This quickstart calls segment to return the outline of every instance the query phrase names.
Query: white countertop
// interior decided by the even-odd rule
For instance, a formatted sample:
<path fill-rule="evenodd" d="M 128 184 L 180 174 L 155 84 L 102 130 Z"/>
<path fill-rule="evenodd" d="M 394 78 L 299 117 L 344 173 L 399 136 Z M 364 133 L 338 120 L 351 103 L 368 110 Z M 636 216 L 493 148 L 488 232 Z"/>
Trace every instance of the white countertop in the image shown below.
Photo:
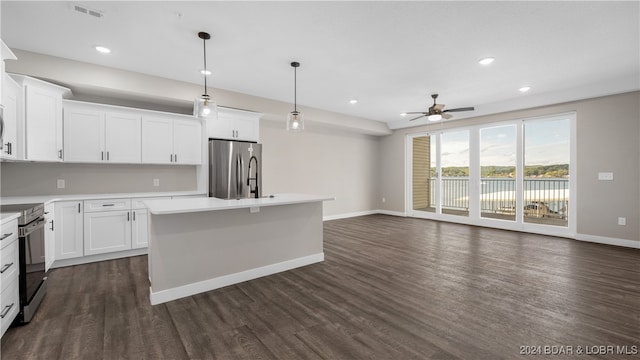
<path fill-rule="evenodd" d="M 228 200 L 216 198 L 190 198 L 166 200 L 148 200 L 144 202 L 150 213 L 154 215 L 162 215 L 194 212 L 213 211 L 249 208 L 254 208 L 305 203 L 334 200 L 334 197 L 303 194 L 275 194 L 274 197 L 250 198 L 235 200 L 237 199 Z"/>
<path fill-rule="evenodd" d="M 18 212 L 8 212 L 6 213 L 0 213 L 0 223 L 4 224 L 5 223 L 12 220 L 16 219 L 22 215 Z"/>
<path fill-rule="evenodd" d="M 65 201 L 88 200 L 88 199 L 95 200 L 107 199 L 126 198 L 166 197 L 167 196 L 195 196 L 199 195 L 203 196 L 207 196 L 207 194 L 199 191 L 179 191 L 175 192 L 161 192 L 139 193 L 121 193 L 99 194 L 84 194 L 62 195 L 47 195 L 25 196 L 20 196 L 4 197 L 0 198 L 0 203 L 4 205 L 15 204 L 43 203 L 46 204 L 55 201 Z"/>

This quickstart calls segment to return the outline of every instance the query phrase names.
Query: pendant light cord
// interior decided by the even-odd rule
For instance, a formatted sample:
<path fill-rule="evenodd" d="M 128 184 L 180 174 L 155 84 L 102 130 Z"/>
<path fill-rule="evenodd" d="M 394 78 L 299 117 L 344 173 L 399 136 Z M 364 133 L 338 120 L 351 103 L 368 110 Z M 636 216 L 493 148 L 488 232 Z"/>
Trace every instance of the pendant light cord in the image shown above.
<path fill-rule="evenodd" d="M 294 67 L 294 111 L 297 112 L 297 67 Z"/>
<path fill-rule="evenodd" d="M 204 59 L 204 95 L 208 95 L 207 92 L 207 68 L 206 63 L 207 65 L 206 56 L 206 38 L 203 38 Z"/>

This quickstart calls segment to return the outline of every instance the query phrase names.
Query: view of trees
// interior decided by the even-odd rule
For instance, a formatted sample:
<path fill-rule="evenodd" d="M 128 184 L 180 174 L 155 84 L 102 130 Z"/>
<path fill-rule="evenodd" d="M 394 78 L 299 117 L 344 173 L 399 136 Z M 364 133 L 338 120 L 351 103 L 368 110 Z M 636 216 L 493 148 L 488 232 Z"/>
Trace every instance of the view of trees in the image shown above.
<path fill-rule="evenodd" d="M 543 165 L 525 166 L 525 177 L 554 178 L 565 178 L 569 176 L 569 164 L 557 164 L 553 165 Z M 481 175 L 485 178 L 515 178 L 516 174 L 516 168 L 513 166 L 483 166 L 481 169 Z M 442 169 L 442 177 L 469 177 L 469 167 L 446 167 Z M 435 167 L 431 167 L 431 177 L 435 177 Z"/>

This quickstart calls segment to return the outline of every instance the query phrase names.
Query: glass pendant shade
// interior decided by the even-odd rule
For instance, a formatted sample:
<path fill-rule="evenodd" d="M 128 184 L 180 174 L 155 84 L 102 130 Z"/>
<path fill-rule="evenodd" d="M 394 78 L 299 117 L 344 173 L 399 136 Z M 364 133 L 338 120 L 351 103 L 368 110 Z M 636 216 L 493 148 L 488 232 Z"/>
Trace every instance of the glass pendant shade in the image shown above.
<path fill-rule="evenodd" d="M 216 105 L 214 101 L 210 99 L 209 95 L 203 95 L 200 97 L 195 99 L 194 108 L 195 106 L 195 115 L 200 118 L 204 119 L 208 118 L 213 111 Z"/>
<path fill-rule="evenodd" d="M 304 115 L 301 113 L 297 111 L 293 111 L 288 114 L 287 119 L 287 131 L 294 131 L 292 132 L 300 131 L 304 130 Z"/>

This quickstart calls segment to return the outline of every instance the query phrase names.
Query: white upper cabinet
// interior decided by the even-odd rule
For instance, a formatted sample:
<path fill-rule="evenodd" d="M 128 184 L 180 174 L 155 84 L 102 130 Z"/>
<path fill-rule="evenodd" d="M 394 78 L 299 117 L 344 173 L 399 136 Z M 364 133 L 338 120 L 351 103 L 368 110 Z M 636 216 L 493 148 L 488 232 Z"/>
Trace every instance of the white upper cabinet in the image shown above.
<path fill-rule="evenodd" d="M 201 146 L 202 128 L 200 121 L 176 119 L 173 122 L 173 136 L 174 162 L 178 164 L 201 164 L 202 160 L 202 150 Z"/>
<path fill-rule="evenodd" d="M 109 111 L 108 107 L 95 104 L 82 103 L 71 101 L 64 101 L 64 162 L 97 162 L 120 163 L 141 163 L 141 118 L 140 114 Z"/>
<path fill-rule="evenodd" d="M 18 113 L 19 99 L 21 87 L 6 74 L 2 74 L 3 81 L 1 85 L 3 89 L 2 94 L 2 103 L 4 106 L 3 118 L 4 122 L 4 129 L 1 141 L 0 142 L 0 158 L 9 159 L 17 159 L 18 145 L 17 139 L 18 137 Z"/>
<path fill-rule="evenodd" d="M 142 121 L 142 159 L 143 163 L 164 164 L 173 163 L 173 119 L 145 116 Z"/>
<path fill-rule="evenodd" d="M 62 140 L 63 136 L 62 121 L 62 98 L 71 94 L 70 90 L 62 87 L 26 76 L 18 75 L 10 75 L 23 88 L 18 114 L 18 127 L 23 127 L 24 141 L 20 147 L 21 151 L 17 158 L 32 161 L 62 161 L 63 145 Z M 18 142 L 23 140 L 19 137 Z"/>
<path fill-rule="evenodd" d="M 199 165 L 202 161 L 202 124 L 197 118 L 186 119 L 144 115 L 142 119 L 142 163 L 169 164 L 188 164 Z"/>
<path fill-rule="evenodd" d="M 228 108 L 221 107 L 217 107 L 217 117 L 211 118 L 207 120 L 207 129 L 209 138 L 226 139 L 258 142 L 259 138 L 259 120 L 262 114 L 254 112 Z"/>
<path fill-rule="evenodd" d="M 105 138 L 104 124 L 105 120 L 104 112 L 83 108 L 77 108 L 69 105 L 65 102 L 64 109 L 64 160 L 68 162 L 98 162 L 102 161 L 104 156 Z"/>
<path fill-rule="evenodd" d="M 5 74 L 5 65 L 4 60 L 16 60 L 16 58 L 12 51 L 8 48 L 4 42 L 0 38 L 0 101 L 3 101 L 2 93 L 3 91 L 3 85 L 6 79 L 3 75 Z M 4 103 L 1 104 L 4 105 Z"/>
<path fill-rule="evenodd" d="M 116 113 L 107 113 L 105 121 L 105 129 L 106 157 L 107 161 L 115 163 L 141 163 L 141 116 L 138 114 Z"/>

